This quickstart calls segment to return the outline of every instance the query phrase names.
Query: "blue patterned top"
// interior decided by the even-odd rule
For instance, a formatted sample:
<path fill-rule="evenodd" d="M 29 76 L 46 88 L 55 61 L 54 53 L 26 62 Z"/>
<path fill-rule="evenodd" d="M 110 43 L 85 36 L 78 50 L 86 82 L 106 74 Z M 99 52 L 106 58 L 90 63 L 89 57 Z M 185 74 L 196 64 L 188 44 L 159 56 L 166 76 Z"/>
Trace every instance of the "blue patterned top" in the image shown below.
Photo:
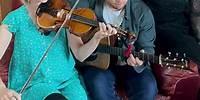
<path fill-rule="evenodd" d="M 8 14 L 4 20 L 3 20 L 2 24 L 8 25 L 9 31 L 13 33 L 15 37 L 14 48 L 14 50 L 10 66 L 9 73 L 9 80 L 8 87 L 15 90 L 19 92 L 30 74 L 38 63 L 48 46 L 54 37 L 55 36 L 55 32 L 51 32 L 48 36 L 41 35 L 41 32 L 39 32 L 37 27 L 36 26 L 32 21 L 30 16 L 28 14 L 27 10 L 25 6 L 23 6 L 18 9 Z M 48 86 L 54 86 L 56 87 L 58 86 L 65 87 L 61 85 L 63 84 L 75 75 L 77 72 L 74 67 L 75 63 L 75 62 L 71 53 L 69 49 L 66 44 L 67 44 L 66 38 L 65 35 L 65 30 L 63 29 L 60 36 L 48 53 L 46 58 L 42 64 L 41 65 L 38 71 L 29 85 L 27 89 L 36 84 L 45 83 L 52 84 Z M 42 86 L 41 89 L 42 91 Z M 39 94 L 39 89 L 38 92 Z"/>

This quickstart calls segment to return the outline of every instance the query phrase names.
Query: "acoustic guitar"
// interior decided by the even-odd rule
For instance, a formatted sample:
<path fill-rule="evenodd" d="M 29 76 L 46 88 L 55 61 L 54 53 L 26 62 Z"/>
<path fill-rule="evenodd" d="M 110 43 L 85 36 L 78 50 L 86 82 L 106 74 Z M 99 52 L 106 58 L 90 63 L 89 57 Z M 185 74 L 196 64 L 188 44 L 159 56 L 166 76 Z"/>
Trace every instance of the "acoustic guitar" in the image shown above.
<path fill-rule="evenodd" d="M 109 55 L 121 56 L 123 57 L 127 49 L 125 48 L 113 47 L 108 45 L 102 44 L 101 44 L 97 47 L 96 52 L 96 53 L 91 56 L 93 57 L 88 60 L 83 63 L 102 69 L 105 70 L 109 67 L 110 61 L 110 57 Z M 182 69 L 189 69 L 188 66 L 188 60 L 178 57 L 174 57 L 170 56 L 166 57 L 161 55 L 157 56 L 152 54 L 137 52 L 136 52 L 132 50 L 132 53 L 134 57 L 138 57 L 140 59 L 144 61 L 148 61 L 155 64 L 160 64 L 161 66 L 170 68 L 171 67 Z"/>

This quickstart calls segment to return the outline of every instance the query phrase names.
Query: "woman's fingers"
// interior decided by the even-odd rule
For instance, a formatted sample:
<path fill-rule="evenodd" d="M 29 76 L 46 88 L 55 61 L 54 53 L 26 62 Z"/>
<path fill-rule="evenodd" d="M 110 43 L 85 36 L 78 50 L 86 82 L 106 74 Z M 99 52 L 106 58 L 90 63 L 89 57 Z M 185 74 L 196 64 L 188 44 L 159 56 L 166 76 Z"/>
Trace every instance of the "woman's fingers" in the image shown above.
<path fill-rule="evenodd" d="M 9 97 L 6 95 L 4 95 L 2 100 L 9 100 Z"/>
<path fill-rule="evenodd" d="M 106 25 L 108 30 L 106 31 L 110 34 L 112 34 L 114 28 L 112 28 L 110 24 L 108 24 Z"/>
<path fill-rule="evenodd" d="M 100 31 L 98 32 L 96 33 L 98 33 L 97 36 L 98 37 L 101 39 L 102 38 L 107 37 L 113 35 L 117 33 L 117 30 L 114 28 L 109 24 L 101 23 L 100 21 L 99 26 Z M 98 36 L 98 34 L 99 34 L 99 35 Z"/>
<path fill-rule="evenodd" d="M 14 97 L 15 98 L 17 99 L 15 100 L 21 100 L 21 96 L 17 93 L 15 91 L 11 90 L 11 92 Z"/>
<path fill-rule="evenodd" d="M 100 31 L 103 31 L 102 23 L 100 21 L 99 24 Z"/>
<path fill-rule="evenodd" d="M 105 24 L 106 23 L 102 23 L 102 31 L 106 33 L 107 33 L 107 28 Z"/>
<path fill-rule="evenodd" d="M 1 94 L 0 100 L 21 100 L 21 96 L 19 94 L 12 90 L 6 89 L 3 90 L 4 94 L 2 96 Z"/>
<path fill-rule="evenodd" d="M 109 24 L 107 24 L 107 25 L 109 36 L 113 35 L 117 33 L 117 30 Z"/>

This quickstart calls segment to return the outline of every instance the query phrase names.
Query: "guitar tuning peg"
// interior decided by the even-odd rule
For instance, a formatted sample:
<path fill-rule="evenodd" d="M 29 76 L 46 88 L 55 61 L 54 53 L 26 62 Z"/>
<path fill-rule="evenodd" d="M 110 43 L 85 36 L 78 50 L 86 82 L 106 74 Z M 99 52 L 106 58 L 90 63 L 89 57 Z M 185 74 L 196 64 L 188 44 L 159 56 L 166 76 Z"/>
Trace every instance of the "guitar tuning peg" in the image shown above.
<path fill-rule="evenodd" d="M 183 62 L 184 60 L 182 57 L 181 61 Z"/>
<path fill-rule="evenodd" d="M 171 56 L 171 52 L 168 52 L 169 58 Z"/>
<path fill-rule="evenodd" d="M 184 69 L 184 66 L 181 66 L 182 69 Z"/>
<path fill-rule="evenodd" d="M 172 65 L 175 67 L 176 67 L 176 64 Z"/>
<path fill-rule="evenodd" d="M 178 57 L 179 53 L 176 53 L 176 57 Z"/>
<path fill-rule="evenodd" d="M 178 59 L 175 58 L 172 60 L 176 61 Z"/>
<path fill-rule="evenodd" d="M 184 58 L 186 58 L 186 53 L 183 54 Z"/>

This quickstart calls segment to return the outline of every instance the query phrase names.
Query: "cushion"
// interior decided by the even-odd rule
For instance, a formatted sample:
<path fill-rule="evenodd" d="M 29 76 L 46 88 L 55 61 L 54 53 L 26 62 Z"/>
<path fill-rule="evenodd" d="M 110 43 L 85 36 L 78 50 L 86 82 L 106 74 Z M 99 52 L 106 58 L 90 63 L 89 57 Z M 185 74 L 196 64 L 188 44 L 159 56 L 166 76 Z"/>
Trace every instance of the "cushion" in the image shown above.
<path fill-rule="evenodd" d="M 170 96 L 172 98 L 176 98 L 176 100 L 185 100 L 189 99 L 192 100 L 196 100 L 197 94 L 200 87 L 200 78 L 198 72 L 197 65 L 193 62 L 191 61 L 189 62 L 190 70 L 186 70 L 180 69 L 170 68 L 162 67 L 159 65 L 155 65 L 153 68 L 154 73 L 157 80 L 159 91 L 162 95 L 166 96 Z M 180 99 L 177 99 L 178 98 Z M 192 99 L 193 98 L 195 99 Z"/>

